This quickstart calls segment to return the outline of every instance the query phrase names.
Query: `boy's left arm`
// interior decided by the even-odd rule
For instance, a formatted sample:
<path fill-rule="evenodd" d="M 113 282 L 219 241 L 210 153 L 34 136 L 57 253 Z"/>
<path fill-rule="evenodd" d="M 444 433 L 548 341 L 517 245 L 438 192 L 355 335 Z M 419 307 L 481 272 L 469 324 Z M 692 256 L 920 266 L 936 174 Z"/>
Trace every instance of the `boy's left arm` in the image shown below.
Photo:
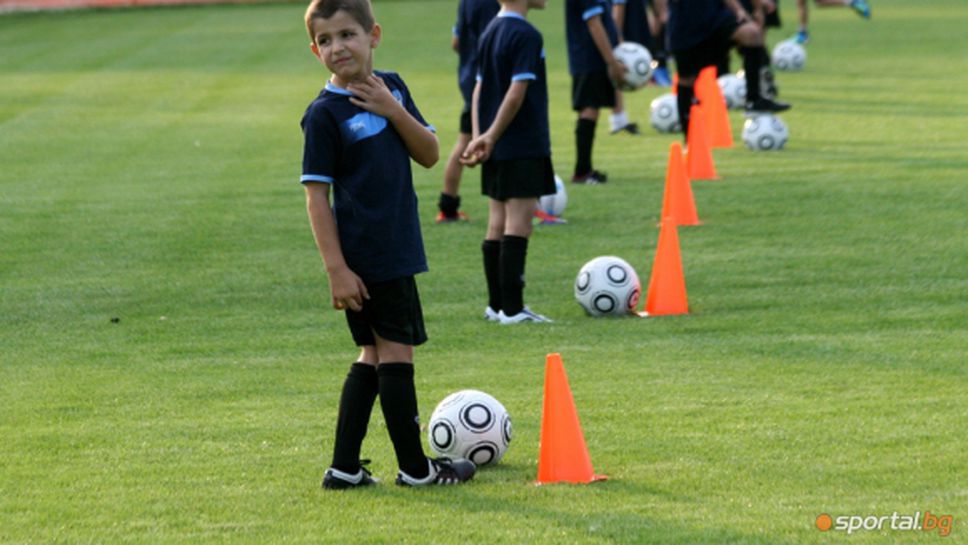
<path fill-rule="evenodd" d="M 516 116 L 524 101 L 529 84 L 529 80 L 519 80 L 512 82 L 502 101 L 491 125 L 486 131 L 473 139 L 468 145 L 461 159 L 462 163 L 468 166 L 472 166 L 486 161 L 493 150 L 495 144 Z"/>
<path fill-rule="evenodd" d="M 371 75 L 362 82 L 352 83 L 346 88 L 354 94 L 350 98 L 350 102 L 370 112 L 387 118 L 404 141 L 410 155 L 417 163 L 426 168 L 432 167 L 439 160 L 439 145 L 436 135 L 410 114 L 402 104 L 395 99 L 384 81 L 375 75 Z"/>

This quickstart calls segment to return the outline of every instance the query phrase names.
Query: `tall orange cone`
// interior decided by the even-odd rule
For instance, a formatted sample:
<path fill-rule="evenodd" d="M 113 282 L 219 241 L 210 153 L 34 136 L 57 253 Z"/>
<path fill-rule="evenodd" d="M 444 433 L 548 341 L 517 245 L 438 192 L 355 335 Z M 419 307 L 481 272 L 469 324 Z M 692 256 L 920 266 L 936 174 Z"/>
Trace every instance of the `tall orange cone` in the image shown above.
<path fill-rule="evenodd" d="M 691 226 L 700 224 L 690 183 L 685 172 L 685 164 L 682 154 L 680 142 L 673 142 L 670 146 L 670 151 L 667 169 L 662 214 L 663 218 L 670 216 L 674 218 L 677 225 L 684 225 Z"/>
<path fill-rule="evenodd" d="M 538 484 L 546 484 L 558 482 L 585 483 L 606 479 L 608 477 L 594 474 L 590 458 L 580 425 L 577 413 L 560 354 L 547 354 L 545 379 L 543 411 L 537 479 Z"/>
<path fill-rule="evenodd" d="M 670 217 L 665 217 L 662 223 L 644 309 L 644 315 L 650 316 L 688 314 L 688 303 L 686 289 L 676 225 L 674 219 Z"/>
<path fill-rule="evenodd" d="M 701 107 L 705 114 L 707 133 L 712 148 L 731 148 L 733 144 L 732 133 L 725 101 L 716 78 L 716 70 L 715 66 L 708 66 L 701 71 L 696 82 L 696 94 L 700 101 Z"/>
<path fill-rule="evenodd" d="M 700 107 L 693 105 L 690 110 L 690 115 L 688 131 L 687 175 L 690 180 L 714 180 L 718 178 L 715 168 L 705 123 L 703 119 L 704 113 Z"/>

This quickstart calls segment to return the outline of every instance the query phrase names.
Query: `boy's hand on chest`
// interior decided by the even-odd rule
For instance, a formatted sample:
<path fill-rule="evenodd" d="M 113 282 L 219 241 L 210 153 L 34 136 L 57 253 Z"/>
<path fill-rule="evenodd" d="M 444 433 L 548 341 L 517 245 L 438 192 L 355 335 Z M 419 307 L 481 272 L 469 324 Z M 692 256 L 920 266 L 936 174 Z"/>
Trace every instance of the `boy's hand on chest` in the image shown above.
<path fill-rule="evenodd" d="M 396 99 L 384 81 L 375 75 L 370 75 L 363 81 L 351 83 L 346 88 L 354 94 L 349 99 L 351 103 L 370 112 L 392 120 L 397 115 L 403 110 L 403 106 Z"/>

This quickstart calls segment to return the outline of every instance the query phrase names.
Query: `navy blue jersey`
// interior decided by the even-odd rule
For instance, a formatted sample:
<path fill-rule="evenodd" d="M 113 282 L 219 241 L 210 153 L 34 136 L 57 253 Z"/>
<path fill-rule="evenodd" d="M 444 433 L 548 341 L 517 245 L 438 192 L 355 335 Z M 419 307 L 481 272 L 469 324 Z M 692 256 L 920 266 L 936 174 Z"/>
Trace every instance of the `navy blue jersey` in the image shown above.
<path fill-rule="evenodd" d="M 350 102 L 351 92 L 328 83 L 315 100 L 309 105 L 301 122 L 305 138 L 301 183 L 319 182 L 332 184 L 334 214 L 342 251 L 348 267 L 366 282 L 379 282 L 416 274 L 428 270 L 417 214 L 417 198 L 413 187 L 410 155 L 403 140 L 386 118 L 366 111 Z M 422 124 L 433 130 L 423 119 L 402 79 L 395 73 L 374 71 L 386 83 L 394 97 Z"/>
<path fill-rule="evenodd" d="M 735 24 L 736 15 L 724 4 L 723 0 L 668 0 L 669 18 L 667 28 L 667 38 L 670 52 L 687 50 L 699 44 L 712 36 L 717 29 L 730 24 Z"/>
<path fill-rule="evenodd" d="M 454 34 L 457 38 L 459 59 L 458 74 L 459 87 L 466 104 L 470 105 L 476 80 L 477 68 L 477 53 L 479 39 L 488 24 L 496 15 L 500 9 L 500 3 L 496 0 L 460 0 L 458 7 L 456 23 L 454 27 Z"/>
<path fill-rule="evenodd" d="M 607 67 L 588 30 L 587 21 L 596 16 L 600 17 L 613 49 L 618 43 L 617 33 L 611 11 L 612 5 L 611 0 L 566 0 L 566 38 L 568 47 L 569 63 L 569 70 L 572 75 L 584 74 L 607 71 Z"/>
<path fill-rule="evenodd" d="M 652 43 L 652 39 L 647 17 L 646 8 L 649 0 L 614 0 L 615 5 L 625 4 L 625 15 L 622 29 L 622 36 L 624 41 L 639 43 L 644 46 L 652 52 L 654 49 Z"/>
<path fill-rule="evenodd" d="M 481 133 L 485 132 L 492 124 L 512 82 L 526 80 L 530 82 L 520 109 L 496 143 L 490 159 L 497 160 L 550 157 L 550 136 L 548 116 L 548 96 L 543 39 L 539 31 L 523 17 L 513 12 L 501 12 L 490 24 L 481 38 L 479 53 L 479 78 L 481 86 L 478 102 L 478 117 Z"/>

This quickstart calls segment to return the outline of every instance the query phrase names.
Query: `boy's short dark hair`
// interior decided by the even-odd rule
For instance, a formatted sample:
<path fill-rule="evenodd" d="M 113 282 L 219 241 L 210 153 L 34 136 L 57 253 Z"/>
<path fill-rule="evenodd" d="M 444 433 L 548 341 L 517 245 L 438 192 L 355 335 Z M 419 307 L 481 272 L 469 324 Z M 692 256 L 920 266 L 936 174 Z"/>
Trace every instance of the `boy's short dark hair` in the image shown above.
<path fill-rule="evenodd" d="M 312 0 L 305 13 L 305 21 L 310 38 L 315 42 L 312 25 L 313 20 L 321 18 L 326 19 L 330 18 L 338 11 L 344 11 L 360 24 L 367 33 L 373 29 L 375 23 L 370 0 Z"/>

